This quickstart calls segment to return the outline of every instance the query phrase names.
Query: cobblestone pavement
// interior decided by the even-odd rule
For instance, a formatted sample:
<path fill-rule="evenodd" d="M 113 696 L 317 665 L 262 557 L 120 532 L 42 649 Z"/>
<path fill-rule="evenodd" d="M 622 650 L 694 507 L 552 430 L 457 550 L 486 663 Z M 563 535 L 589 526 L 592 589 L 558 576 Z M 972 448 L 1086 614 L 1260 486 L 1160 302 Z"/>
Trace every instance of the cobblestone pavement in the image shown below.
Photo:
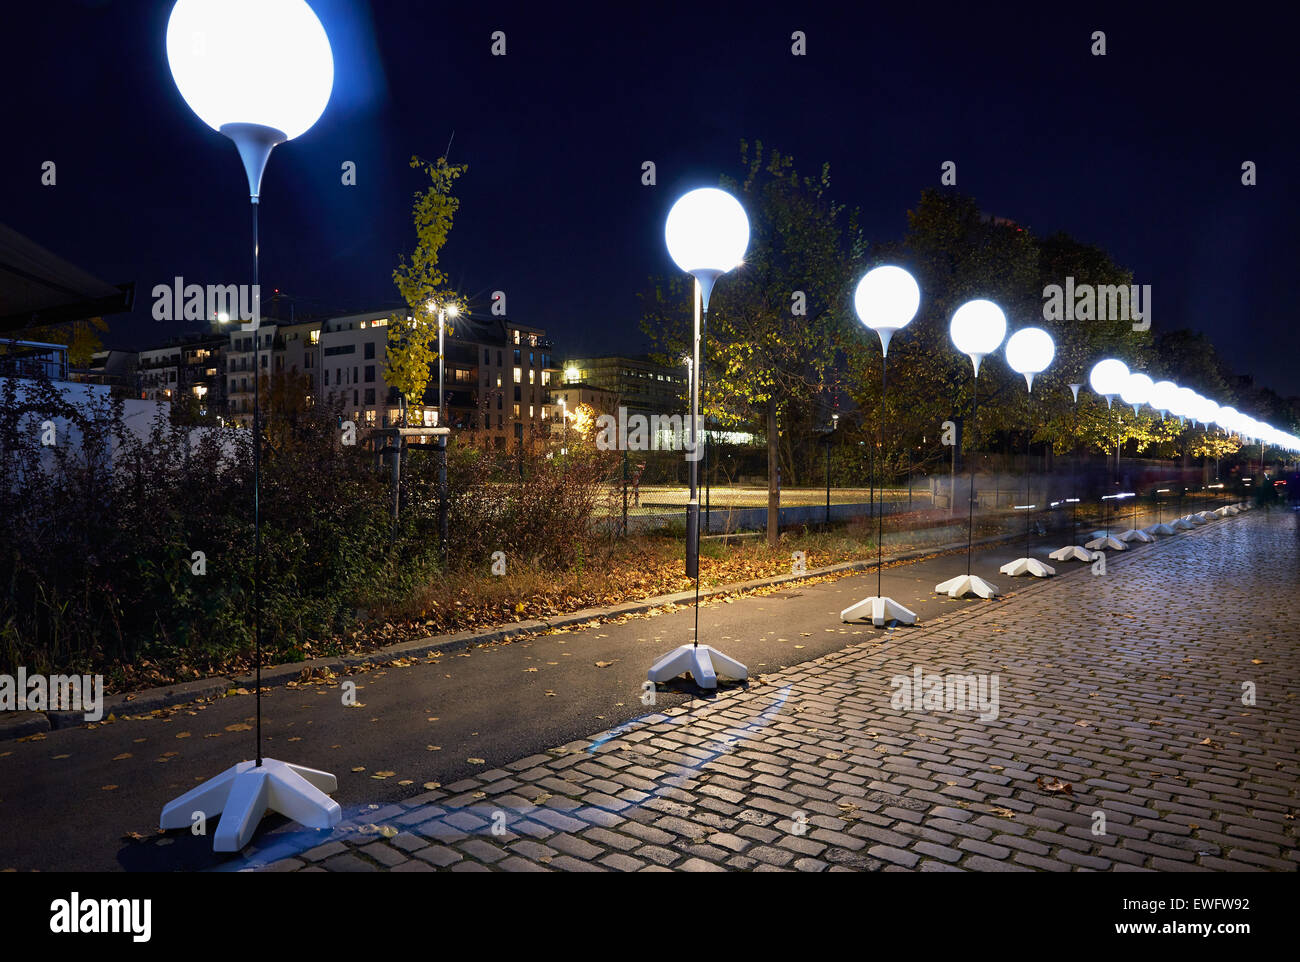
<path fill-rule="evenodd" d="M 884 632 L 836 653 L 511 764 L 386 807 L 364 811 L 293 856 L 253 851 L 244 867 L 273 858 L 269 870 L 520 871 L 842 871 L 1297 870 L 1300 864 L 1295 817 L 1300 770 L 1299 652 L 1300 516 L 1256 510 L 1108 559 L 1104 576 L 1081 564 L 1052 580 L 1025 584 L 1001 602 L 973 603 L 942 621 Z M 897 675 L 911 680 L 917 668 L 927 674 L 997 675 L 997 717 L 983 722 L 980 709 L 903 711 L 891 706 Z M 833 626 L 807 623 L 789 628 L 818 633 Z"/>

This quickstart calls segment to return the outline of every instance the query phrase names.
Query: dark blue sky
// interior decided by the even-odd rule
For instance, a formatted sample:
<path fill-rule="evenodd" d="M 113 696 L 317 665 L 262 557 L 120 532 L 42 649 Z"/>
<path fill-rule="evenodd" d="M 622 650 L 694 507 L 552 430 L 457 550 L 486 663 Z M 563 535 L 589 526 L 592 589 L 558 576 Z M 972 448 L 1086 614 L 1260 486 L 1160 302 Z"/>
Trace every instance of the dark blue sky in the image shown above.
<path fill-rule="evenodd" d="M 421 176 L 406 165 L 411 153 L 438 157 L 455 130 L 451 159 L 471 165 L 460 185 L 462 207 L 443 262 L 480 311 L 494 288 L 506 291 L 511 318 L 550 329 L 562 355 L 636 349 L 642 345 L 635 296 L 648 275 L 673 270 L 661 240 L 666 209 L 682 190 L 736 171 L 740 138 L 759 139 L 794 156 L 808 172 L 829 160 L 836 198 L 861 207 L 871 237 L 897 237 L 922 189 L 937 185 L 942 161 L 958 163 L 958 189 L 1043 235 L 1059 228 L 1106 249 L 1153 289 L 1154 327 L 1204 330 L 1232 365 L 1285 393 L 1300 393 L 1300 367 L 1294 362 L 1293 280 L 1300 254 L 1294 169 L 1297 153 L 1290 33 L 1273 27 L 1266 12 L 1214 17 L 1089 5 L 1086 12 L 1062 12 L 1053 5 L 946 10 L 936 4 L 846 5 L 631 4 L 582 6 L 311 0 L 335 47 L 336 85 L 331 104 L 312 131 L 274 151 L 263 185 L 263 285 L 294 294 L 300 312 L 340 312 L 396 303 L 391 268 L 414 241 L 408 210 Z M 171 83 L 163 42 L 170 0 L 54 0 L 10 17 L 3 89 L 7 148 L 0 153 L 1 220 L 109 282 L 136 281 L 137 312 L 114 318 L 110 344 L 139 347 L 184 330 L 150 320 L 150 289 L 178 274 L 198 283 L 240 282 L 248 277 L 249 220 L 245 182 L 233 146 L 192 114 Z M 342 186 L 339 167 L 349 159 L 358 165 L 358 187 Z M 1108 56 L 1089 56 L 1090 34 L 1106 30 Z M 58 163 L 58 186 L 40 186 L 41 163 Z M 490 56 L 490 34 L 506 31 L 508 56 Z M 1243 160 L 1258 164 L 1258 187 L 1240 185 Z M 641 163 L 657 163 L 658 187 L 640 185 Z M 793 30 L 807 33 L 808 56 L 789 53 Z"/>

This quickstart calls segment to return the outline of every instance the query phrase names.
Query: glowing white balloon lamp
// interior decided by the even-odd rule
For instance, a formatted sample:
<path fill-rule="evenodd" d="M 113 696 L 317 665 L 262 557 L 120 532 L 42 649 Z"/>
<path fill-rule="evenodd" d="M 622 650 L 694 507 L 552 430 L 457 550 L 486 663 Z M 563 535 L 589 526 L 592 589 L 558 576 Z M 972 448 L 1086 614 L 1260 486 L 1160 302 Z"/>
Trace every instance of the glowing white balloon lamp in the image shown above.
<path fill-rule="evenodd" d="M 256 761 L 243 761 L 165 805 L 159 822 L 162 829 L 190 828 L 198 811 L 207 819 L 222 814 L 214 838 L 215 851 L 238 851 L 247 844 L 264 814 L 272 809 L 310 828 L 327 829 L 341 822 L 342 808 L 326 794 L 338 790 L 333 774 L 263 757 L 261 736 L 260 531 L 259 495 L 261 434 L 259 392 L 260 369 L 260 324 L 258 210 L 261 178 L 272 148 L 309 130 L 325 109 L 333 87 L 333 59 L 324 27 L 304 0 L 177 0 L 169 19 L 166 38 L 167 59 L 179 92 L 201 120 L 235 142 L 248 178 L 253 218 L 253 318 L 240 329 L 254 332 L 254 416 L 253 421 L 255 550 L 253 615 L 256 658 Z"/>
<path fill-rule="evenodd" d="M 1071 496 L 1066 499 L 1071 507 L 1072 524 L 1071 543 L 1050 553 L 1049 558 L 1056 561 L 1076 560 L 1086 562 L 1090 562 L 1094 560 L 1090 552 L 1077 544 L 1077 510 L 1078 502 L 1075 469 L 1072 461 L 1071 472 Z M 1074 408 L 1074 427 L 1076 435 L 1078 430 L 1078 394 L 1083 382 L 1072 382 L 1068 385 L 1071 389 Z"/>
<path fill-rule="evenodd" d="M 983 299 L 976 299 L 961 305 L 954 314 L 950 323 L 950 338 L 959 351 L 969 356 L 972 362 L 976 379 L 978 378 L 980 363 L 983 358 L 997 350 L 1005 337 L 1007 324 L 1004 312 L 993 302 Z"/>
<path fill-rule="evenodd" d="M 950 323 L 950 338 L 959 351 L 968 355 L 972 361 L 974 373 L 971 423 L 974 430 L 978 408 L 978 377 L 981 360 L 998 349 L 1005 337 L 1007 325 L 1005 315 L 999 306 L 986 299 L 976 299 L 963 304 L 955 311 Z M 970 572 L 973 540 L 973 513 L 976 496 L 974 484 L 974 461 L 972 457 L 969 484 L 967 573 L 936 584 L 935 593 L 947 593 L 952 599 L 971 593 L 988 600 L 999 593 L 997 587 Z"/>
<path fill-rule="evenodd" d="M 1219 405 L 1188 388 L 1179 388 L 1179 394 L 1186 397 L 1185 412 L 1194 425 L 1199 423 L 1208 437 L 1219 411 Z M 1199 520 L 1202 524 L 1218 517 L 1214 510 L 1209 510 L 1209 489 L 1203 480 L 1203 510 L 1192 515 L 1190 519 Z"/>
<path fill-rule="evenodd" d="M 1055 355 L 1054 341 L 1047 332 L 1039 328 L 1030 327 L 1017 331 L 1007 340 L 1005 354 L 1009 367 L 1024 376 L 1031 396 L 1034 376 L 1047 369 Z M 1025 484 L 1026 498 L 1023 508 L 1026 512 L 1025 545 L 1025 555 L 1006 564 L 998 570 L 1010 576 L 1031 575 L 1035 577 L 1047 577 L 1055 574 L 1054 568 L 1030 556 L 1030 513 L 1036 505 L 1031 504 L 1029 455 L 1032 430 L 1028 429 L 1026 439 Z"/>
<path fill-rule="evenodd" d="M 1164 405 L 1165 412 L 1178 418 L 1180 429 L 1185 428 L 1186 418 L 1190 416 L 1193 392 L 1168 381 L 1158 381 L 1153 388 L 1153 406 Z M 1201 518 L 1194 514 L 1187 514 L 1170 522 L 1170 527 L 1176 531 L 1189 529 L 1204 522 Z M 1181 478 L 1179 484 L 1179 500 L 1180 510 L 1187 490 Z M 1187 442 L 1184 437 L 1184 450 Z"/>
<path fill-rule="evenodd" d="M 1107 358 L 1095 364 L 1089 373 L 1089 384 L 1092 390 L 1105 398 L 1110 410 L 1114 398 L 1120 395 L 1128 380 L 1130 372 L 1127 365 L 1117 359 Z M 1126 550 L 1126 545 L 1110 535 L 1108 524 L 1102 536 L 1086 543 L 1085 547 L 1091 551 L 1102 549 L 1119 550 Z M 1118 435 L 1116 440 L 1117 460 L 1116 470 L 1118 471 L 1119 441 Z"/>
<path fill-rule="evenodd" d="M 1134 372 L 1129 375 L 1121 389 L 1120 394 L 1122 400 L 1133 407 L 1135 415 L 1139 413 L 1141 406 L 1149 401 L 1153 387 L 1153 382 L 1150 377 L 1142 373 Z"/>
<path fill-rule="evenodd" d="M 679 268 L 695 277 L 693 301 L 695 316 L 691 395 L 691 440 L 686 450 L 693 452 L 700 443 L 699 400 L 703 373 L 701 348 L 707 329 L 707 313 L 711 293 L 718 278 L 741 264 L 749 243 L 749 220 L 741 204 L 730 194 L 717 188 L 699 188 L 684 194 L 671 208 L 665 224 L 665 240 L 670 255 Z M 657 660 L 648 671 L 648 680 L 658 683 L 689 673 L 701 689 L 716 689 L 718 675 L 742 681 L 747 677 L 747 667 L 710 646 L 699 644 L 699 548 L 700 542 L 698 481 L 699 457 L 690 458 L 690 497 L 687 509 L 686 573 L 696 579 L 695 632 L 691 644 L 684 644 Z"/>
<path fill-rule="evenodd" d="M 1172 412 L 1172 408 L 1176 400 L 1177 386 L 1173 382 L 1166 380 L 1155 381 L 1152 386 L 1148 403 L 1162 416 Z"/>
<path fill-rule="evenodd" d="M 1106 398 L 1109 409 L 1115 397 L 1119 396 L 1129 376 L 1129 369 L 1123 362 L 1116 359 L 1105 359 L 1095 364 L 1089 374 L 1089 385 L 1094 392 Z"/>
<path fill-rule="evenodd" d="M 1134 372 L 1129 374 L 1120 391 L 1120 396 L 1123 401 L 1133 407 L 1135 416 L 1139 414 L 1141 406 L 1149 400 L 1153 386 L 1152 379 L 1143 373 Z M 1126 543 L 1131 541 L 1150 542 L 1155 540 L 1146 530 L 1136 528 L 1139 499 L 1135 496 L 1133 502 L 1133 520 L 1134 526 L 1119 535 L 1118 540 Z"/>
<path fill-rule="evenodd" d="M 855 310 L 863 324 L 878 333 L 882 346 L 882 389 L 878 424 L 882 443 L 884 435 L 885 394 L 887 386 L 887 352 L 892 336 L 911 322 L 919 307 L 921 291 L 911 275 L 901 267 L 886 265 L 873 268 L 859 281 L 854 294 Z M 884 494 L 879 472 L 880 452 L 883 444 L 878 444 L 875 460 L 881 502 L 878 517 L 877 593 L 843 610 L 840 615 L 843 623 L 869 619 L 878 628 L 892 622 L 910 626 L 916 622 L 916 614 L 893 599 L 882 595 Z"/>

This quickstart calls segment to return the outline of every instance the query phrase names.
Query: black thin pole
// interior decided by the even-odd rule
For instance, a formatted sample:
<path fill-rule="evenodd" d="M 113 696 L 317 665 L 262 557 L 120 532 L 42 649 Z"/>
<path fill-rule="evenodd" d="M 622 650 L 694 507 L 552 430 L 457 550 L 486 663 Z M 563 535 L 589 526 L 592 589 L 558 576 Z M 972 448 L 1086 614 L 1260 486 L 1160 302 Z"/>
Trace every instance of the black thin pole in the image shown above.
<path fill-rule="evenodd" d="M 825 446 L 826 480 L 826 496 L 825 527 L 829 530 L 830 519 L 830 435 L 827 435 Z"/>
<path fill-rule="evenodd" d="M 969 472 L 970 484 L 968 495 L 968 541 L 967 564 L 967 576 L 971 575 L 971 559 L 973 532 L 974 486 L 975 466 L 973 452 L 970 452 L 970 468 Z M 977 415 L 978 391 L 978 368 L 976 368 L 974 377 L 973 388 L 972 413 L 971 417 L 972 423 L 971 427 L 974 432 Z"/>
<path fill-rule="evenodd" d="M 878 437 L 876 457 L 877 473 L 881 475 L 876 485 L 880 495 L 880 511 L 878 515 L 878 531 L 877 598 L 883 597 L 882 590 L 883 546 L 883 508 L 884 504 L 883 489 L 883 472 L 879 470 L 882 457 L 885 411 L 885 395 L 887 380 L 887 353 L 882 352 L 882 389 L 880 403 L 880 415 L 878 421 Z"/>
<path fill-rule="evenodd" d="M 1025 469 L 1026 481 L 1025 485 L 1026 495 L 1025 503 L 1026 517 L 1025 540 L 1025 558 L 1029 558 L 1031 525 L 1030 504 L 1031 495 L 1030 490 L 1030 456 L 1032 429 L 1027 427 L 1026 448 L 1026 460 Z M 1032 401 L 1032 388 L 1029 397 Z"/>
<path fill-rule="evenodd" d="M 700 337 L 696 352 L 697 358 L 693 368 L 693 375 L 695 379 L 695 406 L 692 430 L 698 447 L 699 441 L 698 435 L 701 419 L 699 408 L 703 385 L 702 371 L 704 358 L 704 346 L 707 335 L 707 308 L 702 308 L 701 315 Z M 700 586 L 702 563 L 700 552 L 701 537 L 697 503 L 696 508 L 697 514 L 695 551 L 696 563 L 694 620 L 694 636 L 693 647 L 698 648 L 699 632 Z M 698 461 L 692 461 L 692 496 L 698 500 Z"/>
<path fill-rule="evenodd" d="M 1076 440 L 1071 462 L 1071 480 L 1070 484 L 1072 503 L 1072 545 L 1077 546 L 1077 507 L 1079 500 L 1077 486 L 1077 440 Z M 1074 437 L 1077 439 L 1078 433 L 1078 418 L 1077 395 L 1076 391 L 1074 406 Z"/>
<path fill-rule="evenodd" d="M 259 266 L 260 254 L 258 220 L 259 203 L 254 197 L 252 203 L 254 309 L 255 313 L 254 338 L 254 423 L 253 435 L 255 552 L 254 577 L 254 612 L 256 704 L 256 767 L 263 765 L 262 744 L 261 677 L 262 660 L 260 626 L 260 563 L 261 547 L 260 524 L 260 456 L 261 436 L 260 413 L 260 309 Z"/>

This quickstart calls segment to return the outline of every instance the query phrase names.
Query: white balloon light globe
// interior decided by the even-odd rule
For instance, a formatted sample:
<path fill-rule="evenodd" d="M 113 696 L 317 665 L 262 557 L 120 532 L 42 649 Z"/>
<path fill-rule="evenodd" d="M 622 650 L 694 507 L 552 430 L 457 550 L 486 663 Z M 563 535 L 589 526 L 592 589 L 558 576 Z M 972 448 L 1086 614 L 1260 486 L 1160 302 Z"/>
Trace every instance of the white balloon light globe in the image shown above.
<path fill-rule="evenodd" d="M 1167 392 L 1167 405 L 1166 409 L 1169 413 L 1182 419 L 1189 415 L 1188 404 L 1183 395 L 1184 389 L 1174 384 Z M 1159 385 L 1165 382 L 1157 382 L 1155 390 L 1159 390 Z"/>
<path fill-rule="evenodd" d="M 207 125 L 219 131 L 228 124 L 249 124 L 273 129 L 291 140 L 308 130 L 322 114 L 333 90 L 334 66 L 330 45 L 322 24 L 305 0 L 178 0 L 170 15 L 166 37 L 167 57 L 175 83 L 188 105 Z"/>
<path fill-rule="evenodd" d="M 977 378 L 981 359 L 1000 347 L 1006 333 L 1006 318 L 1000 307 L 987 299 L 976 299 L 961 305 L 954 313 L 950 323 L 950 338 L 959 351 L 971 357 Z"/>
<path fill-rule="evenodd" d="M 1055 354 L 1055 346 L 1052 337 L 1043 329 L 1031 327 L 1022 329 L 1013 333 L 1006 343 L 1005 353 L 1008 364 L 1015 371 L 1024 375 L 1031 392 L 1034 375 L 1043 372 L 1051 363 Z"/>
<path fill-rule="evenodd" d="M 687 193 L 677 200 L 669 212 L 665 228 L 665 239 L 670 255 L 680 269 L 697 277 L 703 286 L 711 286 L 718 276 L 733 269 L 741 263 L 748 247 L 750 230 L 748 218 L 742 206 L 731 194 L 716 188 L 700 188 Z"/>
<path fill-rule="evenodd" d="M 1162 415 L 1167 412 L 1177 414 L 1178 412 L 1174 410 L 1178 388 L 1173 382 L 1166 380 L 1156 381 L 1151 390 L 1149 402 L 1153 408 Z"/>
<path fill-rule="evenodd" d="M 892 335 L 909 324 L 916 315 L 920 301 L 919 287 L 911 274 L 902 268 L 890 264 L 874 268 L 861 278 L 855 290 L 854 299 L 855 310 L 862 323 L 878 333 L 881 339 L 883 352 L 886 356 Z"/>
<path fill-rule="evenodd" d="M 1121 398 L 1124 402 L 1133 406 L 1135 413 L 1139 410 L 1142 404 L 1146 403 L 1150 398 L 1153 383 L 1150 377 L 1142 373 L 1134 372 L 1129 375 L 1121 389 L 1120 394 Z"/>
<path fill-rule="evenodd" d="M 1214 424 L 1219 414 L 1220 409 L 1216 402 L 1197 395 L 1196 400 L 1197 409 L 1196 420 L 1206 425 L 1207 427 Z"/>
<path fill-rule="evenodd" d="M 1089 374 L 1089 383 L 1091 388 L 1095 393 L 1106 397 L 1109 406 L 1113 397 L 1119 395 L 1127 380 L 1130 372 L 1127 366 L 1120 360 L 1109 358 L 1101 361 L 1094 365 Z"/>

